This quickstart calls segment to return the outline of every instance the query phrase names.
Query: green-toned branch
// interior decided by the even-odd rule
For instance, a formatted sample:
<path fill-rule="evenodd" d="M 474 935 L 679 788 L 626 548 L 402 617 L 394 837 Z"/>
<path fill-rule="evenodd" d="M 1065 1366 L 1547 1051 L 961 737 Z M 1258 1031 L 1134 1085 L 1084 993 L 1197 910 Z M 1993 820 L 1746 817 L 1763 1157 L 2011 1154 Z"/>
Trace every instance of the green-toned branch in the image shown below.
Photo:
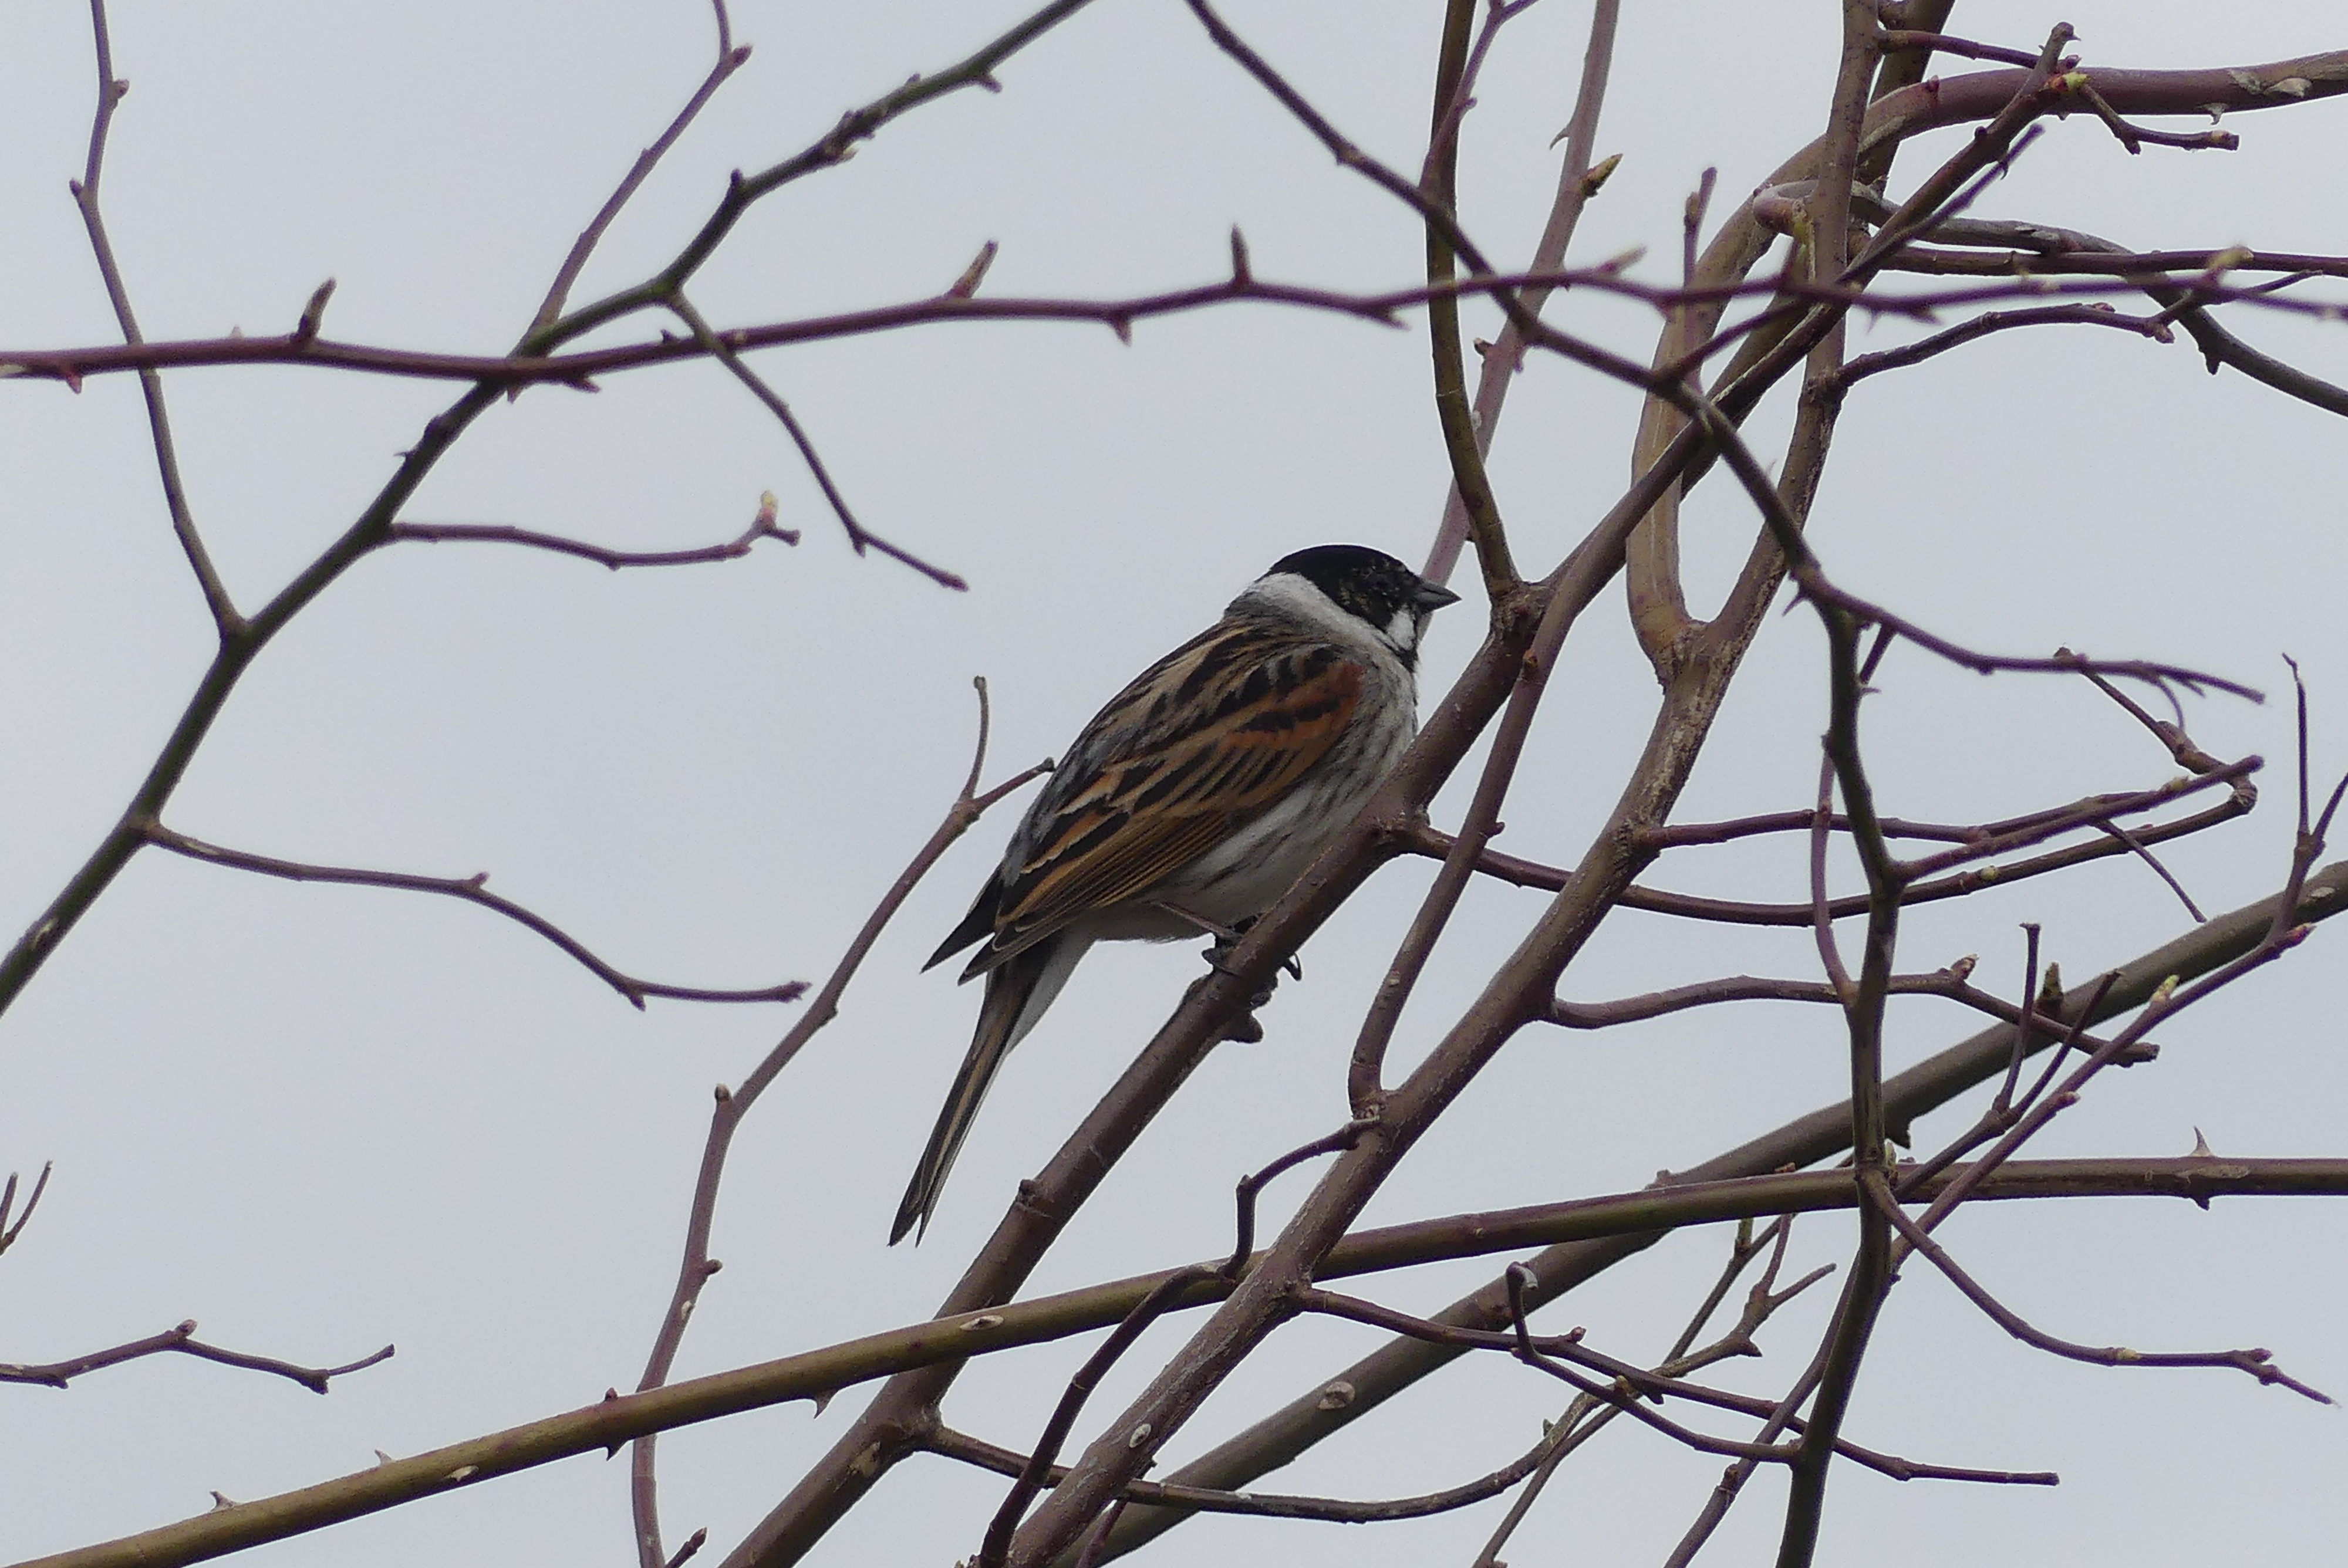
<path fill-rule="evenodd" d="M 1061 1338 L 1117 1323 L 1174 1272 L 1169 1270 L 973 1314 L 932 1321 L 592 1406 L 377 1466 L 297 1491 L 232 1505 L 157 1530 L 17 1564 L 15 1568 L 169 1568 L 197 1563 L 569 1457 L 597 1453 L 648 1434 L 800 1399 L 817 1399 L 866 1378 Z M 1662 1188 L 1612 1197 L 1468 1214 L 1361 1232 L 1329 1251 L 1322 1274 L 1336 1278 L 1538 1245 L 1639 1237 L 1661 1228 L 1854 1206 L 1859 1197 L 1848 1173 L 1822 1172 Z M 1983 1184 L 1972 1201 L 2088 1196 L 2170 1196 L 2201 1204 L 2226 1195 L 2348 1195 L 2348 1160 L 2229 1160 L 2191 1159 L 2012 1162 Z M 1210 1266 L 1175 1305 L 1194 1307 L 1217 1300 L 1230 1286 Z M 1941 1184 L 1962 1179 L 1967 1166 L 1943 1173 Z"/>

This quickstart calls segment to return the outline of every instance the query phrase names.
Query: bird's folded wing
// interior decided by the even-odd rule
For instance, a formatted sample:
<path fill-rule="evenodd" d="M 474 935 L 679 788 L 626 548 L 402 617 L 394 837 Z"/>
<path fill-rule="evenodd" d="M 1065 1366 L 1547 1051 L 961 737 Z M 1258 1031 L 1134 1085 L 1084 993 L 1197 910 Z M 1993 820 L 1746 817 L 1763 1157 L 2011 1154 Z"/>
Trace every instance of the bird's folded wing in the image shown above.
<path fill-rule="evenodd" d="M 1334 744 L 1357 709 L 1365 685 L 1365 669 L 1340 648 L 1265 628 L 1235 634 L 1226 627 L 1179 650 L 1138 680 L 1087 726 L 1056 777 L 1028 852 L 1004 888 L 994 939 L 972 968 L 985 968 L 1084 915 L 1142 895 L 1229 836 L 1283 795 Z"/>

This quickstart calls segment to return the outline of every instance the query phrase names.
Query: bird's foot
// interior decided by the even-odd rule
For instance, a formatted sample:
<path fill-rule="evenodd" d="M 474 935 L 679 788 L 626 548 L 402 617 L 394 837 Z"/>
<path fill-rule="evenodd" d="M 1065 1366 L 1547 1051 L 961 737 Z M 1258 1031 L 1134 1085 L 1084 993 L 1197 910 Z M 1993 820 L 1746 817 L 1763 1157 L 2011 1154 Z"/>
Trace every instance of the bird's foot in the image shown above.
<path fill-rule="evenodd" d="M 1256 921 L 1254 917 L 1227 927 L 1210 925 L 1200 917 L 1167 906 L 1169 909 L 1214 933 L 1217 939 L 1208 948 L 1207 958 L 1210 967 L 1224 972 L 1230 972 L 1224 961 Z M 1292 953 L 1282 963 L 1282 968 L 1293 979 L 1300 981 L 1304 978 L 1300 959 Z M 1268 987 L 1258 998 L 1255 1006 L 1270 997 L 1271 991 Z"/>

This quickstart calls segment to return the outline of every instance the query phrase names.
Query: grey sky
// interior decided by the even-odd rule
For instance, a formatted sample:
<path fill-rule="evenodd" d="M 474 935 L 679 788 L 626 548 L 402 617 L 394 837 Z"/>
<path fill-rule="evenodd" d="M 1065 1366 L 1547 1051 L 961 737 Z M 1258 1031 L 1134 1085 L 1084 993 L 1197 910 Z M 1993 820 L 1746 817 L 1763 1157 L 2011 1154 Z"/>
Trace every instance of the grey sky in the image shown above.
<path fill-rule="evenodd" d="M 762 544 L 749 560 L 617 574 L 492 546 L 406 545 L 338 583 L 245 681 L 167 815 L 207 839 L 303 860 L 463 876 L 492 885 L 631 972 L 685 984 L 818 979 L 928 832 L 968 765 L 974 673 L 995 693 L 992 780 L 1053 753 L 1135 671 L 1207 622 L 1236 589 L 1288 550 L 1353 540 L 1424 555 L 1447 478 L 1426 388 L 1425 333 L 1256 306 L 1101 327 L 927 328 L 763 354 L 867 524 L 963 575 L 965 596 L 878 557 L 858 559 L 770 418 L 717 369 L 699 364 L 537 391 L 487 415 L 404 514 L 416 521 L 511 523 L 637 549 L 714 544 L 747 524 L 761 491 L 804 533 L 796 549 Z M 657 1001 L 641 1015 L 530 932 L 445 899 L 290 886 L 149 855 L 108 894 L 0 1025 L 0 1170 L 58 1172 L 0 1278 L 0 1359 L 56 1358 L 197 1317 L 207 1339 L 324 1365 L 398 1343 L 326 1398 L 238 1371 L 151 1360 L 88 1377 L 66 1393 L 0 1388 L 0 1557 L 81 1544 L 589 1402 L 633 1384 L 666 1298 L 713 1084 L 737 1081 L 795 1015 Z M 155 339 L 283 331 L 322 278 L 332 336 L 496 353 L 534 310 L 570 240 L 707 66 L 706 11 L 664 5 L 129 4 L 113 10 L 117 71 L 133 84 L 115 125 L 106 210 L 146 333 Z M 2291 843 L 2289 652 L 2315 701 L 2318 774 L 2348 765 L 2338 422 L 2169 347 L 2084 330 L 2013 333 L 1854 395 L 1812 534 L 1828 568 L 1853 587 L 1954 638 L 2043 654 L 2057 645 L 2202 665 L 2266 688 L 2188 709 L 2195 738 L 2219 755 L 2266 754 L 2252 816 L 2164 856 L 2207 909 L 2230 908 L 2279 881 Z M 1341 287 L 1408 286 L 1423 265 L 1409 213 L 1331 160 L 1217 53 L 1180 5 L 1105 0 L 970 93 L 893 126 L 848 164 L 760 206 L 694 290 L 719 324 L 742 324 L 936 293 L 987 240 L 990 295 L 1130 295 L 1221 275 L 1234 222 L 1262 276 Z M 1005 1071 L 918 1250 L 880 1245 L 903 1181 L 968 1035 L 976 991 L 916 972 L 994 861 L 1016 804 L 983 822 L 919 889 L 819 1039 L 747 1125 L 722 1199 L 713 1283 L 677 1369 L 690 1376 L 925 1317 L 1009 1199 L 1080 1118 L 1198 970 L 1189 947 L 1100 949 Z M 1940 1462 L 2061 1471 L 2055 1491 L 1895 1485 L 1838 1472 L 1821 1562 L 2336 1561 L 2347 1519 L 2337 1413 L 2235 1375 L 2100 1371 L 2024 1350 L 1921 1266 L 1893 1293 L 1851 1434 Z M 209 651 L 203 605 L 171 543 L 134 382 L 0 392 L 0 926 L 21 929 L 120 809 Z M 1371 1223 L 1634 1187 L 1840 1095 L 1841 1030 L 1823 1010 L 1737 1009 L 1603 1036 L 1527 1032 L 1402 1168 Z M 2312 1202 L 2007 1205 L 1959 1219 L 1947 1236 L 2017 1308 L 2071 1337 L 2141 1348 L 2264 1345 L 2314 1384 L 2348 1391 L 2339 1328 L 2348 1214 Z M 1372 987 L 1430 873 L 1398 865 L 1354 902 L 1306 953 L 1253 1046 L 1209 1061 L 1031 1282 L 1035 1294 L 1207 1255 L 1228 1245 L 1230 1184 L 1344 1118 L 1344 1058 Z M 1675 272 L 1681 202 L 1708 163 L 1724 201 L 1748 189 L 1822 123 L 1834 64 L 1834 7 L 1630 5 L 1601 138 L 1626 159 L 1590 210 L 1573 259 L 1650 247 L 1639 275 Z M 273 370 L 186 372 L 169 380 L 194 511 L 232 589 L 256 604 L 345 526 L 449 391 L 437 384 Z M 2158 1064 L 2109 1076 L 2039 1146 L 2042 1153 L 2333 1154 L 2347 1092 L 2328 931 L 2309 949 L 2162 1033 Z M 797 149 L 848 107 L 951 61 L 1020 14 L 1015 6 L 736 5 L 755 55 L 613 231 L 580 297 L 630 282 L 674 252 L 728 171 Z M 2337 194 L 2348 105 L 2230 119 L 2236 152 L 2128 155 L 2085 116 L 2051 125 L 1977 212 L 2086 229 L 2128 243 L 2348 252 Z M 2158 749 L 2082 687 L 2055 679 L 1980 681 L 1902 648 L 1867 712 L 1886 810 L 1983 820 L 2093 791 L 2144 786 L 2171 771 Z M 65 182 L 80 172 L 92 93 L 87 15 L 69 5 L 0 14 L 0 209 L 9 215 L 0 348 L 105 343 L 116 336 Z M 623 1464 L 581 1459 L 269 1548 L 271 1563 L 631 1563 Z M 1653 713 L 1653 682 L 1611 593 L 1570 643 L 1501 847 L 1550 861 L 1576 857 L 1604 818 Z M 1459 1367 L 1291 1469 L 1267 1488 L 1370 1497 L 1453 1483 L 1527 1447 L 1561 1400 L 1520 1367 Z M 1553 180 L 1587 7 L 1552 0 L 1505 33 L 1468 124 L 1466 221 L 1502 258 L 1529 255 Z M 1547 570 L 1628 475 L 1630 392 L 1536 359 L 1511 397 L 1493 472 L 1521 561 Z M 2031 919 L 2068 977 L 2167 940 L 2187 923 L 2140 865 L 2115 861 L 1920 913 L 1904 930 L 1910 968 L 1970 953 L 2010 993 Z M 1414 168 L 1424 140 L 1437 8 L 1233 5 L 1230 14 L 1341 126 Z M 1772 620 L 1677 815 L 1685 821 L 1807 803 L 1824 711 L 1822 644 L 1807 610 Z M 1519 1563 L 1659 1561 L 1718 1472 L 1649 1432 L 1614 1432 L 1563 1476 L 1509 1555 Z M 757 1413 L 664 1440 L 664 1524 L 727 1548 L 833 1440 L 867 1391 Z M 2343 44 L 2336 9 L 2077 5 L 2090 66 L 2245 65 Z M 1601 999 L 1724 972 L 1813 975 L 1806 932 L 1727 933 L 1623 914 L 1567 975 L 1566 991 Z M 1168 1563 L 1465 1563 L 1497 1511 L 1361 1530 L 1201 1520 L 1153 1549 Z M 913 1460 L 829 1541 L 819 1560 L 945 1563 L 973 1550 L 1002 1483 Z M 1725 1249 L 1715 1232 L 1681 1236 L 1550 1311 L 1617 1352 L 1659 1350 Z M 1198 1451 L 1376 1342 L 1365 1329 L 1299 1325 L 1212 1399 L 1169 1462 Z M 1414 1061 L 1540 907 L 1540 896 L 1480 886 L 1396 1040 Z M 1092 1340 L 973 1368 L 954 1425 L 1024 1449 Z M 1798 850 L 1667 858 L 1650 881 L 1748 898 L 1799 896 Z M 1751 517 L 1724 483 L 1690 507 L 1688 571 L 1703 610 L 1744 559 Z M 1789 1312 L 1722 1378 L 1774 1393 L 1799 1368 L 1828 1303 Z M 2334 380 L 2348 380 L 2340 327 L 2242 313 L 2237 330 Z M 1643 360 L 1653 339 L 1644 309 L 1562 297 L 1550 317 Z M 1489 1263 L 1426 1268 L 1371 1292 L 1406 1308 L 1437 1307 L 1493 1272 Z M 1759 1484 L 1706 1560 L 1748 1562 L 1776 1539 L 1775 1481 Z M 1893 1013 L 1895 1065 L 1973 1031 L 1932 1002 Z M 1480 598 L 1437 621 L 1426 689 L 1439 694 L 1474 646 Z M 2055 13 L 1969 4 L 1967 35 L 2033 46 Z M 1162 1324 L 1095 1400 L 1104 1419 L 1181 1340 Z M 1843 1256 L 1839 1221 L 1804 1221 L 1801 1267 Z"/>

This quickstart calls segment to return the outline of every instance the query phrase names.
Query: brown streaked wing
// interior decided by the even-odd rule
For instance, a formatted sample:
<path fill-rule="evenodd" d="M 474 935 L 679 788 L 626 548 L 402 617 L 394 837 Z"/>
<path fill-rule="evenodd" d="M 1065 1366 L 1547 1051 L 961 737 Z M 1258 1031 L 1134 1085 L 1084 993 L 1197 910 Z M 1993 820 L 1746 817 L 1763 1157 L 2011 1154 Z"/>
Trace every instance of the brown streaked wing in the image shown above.
<path fill-rule="evenodd" d="M 1358 707 L 1365 677 L 1362 667 L 1332 645 L 1267 632 L 1193 647 L 1159 664 L 1105 712 L 1093 728 L 1132 735 L 1128 750 L 1099 757 L 1090 779 L 1064 804 L 1004 896 L 991 960 L 1005 957 L 1078 917 L 1140 895 L 1212 847 L 1275 802 L 1328 752 Z M 1148 724 L 1170 711 L 1193 718 L 1178 727 Z M 1087 733 L 1071 751 L 1080 753 L 1102 738 Z"/>

